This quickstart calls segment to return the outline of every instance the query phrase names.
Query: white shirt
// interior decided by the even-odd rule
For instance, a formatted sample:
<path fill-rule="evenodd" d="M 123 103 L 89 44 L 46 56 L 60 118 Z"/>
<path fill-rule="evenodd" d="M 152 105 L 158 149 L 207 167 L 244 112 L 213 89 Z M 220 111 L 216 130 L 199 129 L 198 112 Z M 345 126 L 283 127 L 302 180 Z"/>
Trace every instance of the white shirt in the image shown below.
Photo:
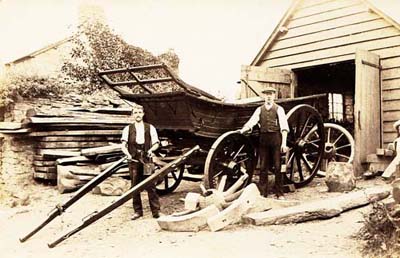
<path fill-rule="evenodd" d="M 281 132 L 285 131 L 289 132 L 289 128 L 287 120 L 284 109 L 281 106 L 277 105 L 278 106 L 277 110 L 277 114 L 279 123 L 280 129 Z M 251 129 L 256 125 L 259 123 L 261 111 L 261 107 L 258 107 L 253 114 L 246 124 L 242 127 L 244 128 Z M 264 106 L 265 106 L 267 110 L 270 110 L 272 107 L 272 105 L 267 105 L 265 102 Z"/>
<path fill-rule="evenodd" d="M 142 122 L 136 123 L 135 121 L 134 125 L 136 130 L 136 143 L 139 144 L 144 144 L 145 142 L 145 136 L 144 127 L 144 123 Z M 155 143 L 159 142 L 158 136 L 155 127 L 150 124 L 150 128 L 151 144 L 152 145 L 157 144 Z M 123 129 L 122 134 L 121 141 L 125 141 L 128 142 L 129 130 L 129 126 L 127 126 Z"/>

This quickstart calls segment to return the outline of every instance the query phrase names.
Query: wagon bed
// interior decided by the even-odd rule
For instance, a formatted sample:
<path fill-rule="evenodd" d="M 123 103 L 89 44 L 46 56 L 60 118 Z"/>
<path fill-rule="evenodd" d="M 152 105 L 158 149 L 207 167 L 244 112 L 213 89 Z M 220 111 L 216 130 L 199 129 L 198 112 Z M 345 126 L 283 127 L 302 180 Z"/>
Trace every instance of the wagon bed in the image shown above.
<path fill-rule="evenodd" d="M 157 65 L 153 65 L 103 71 L 99 72 L 100 77 L 112 88 L 120 94 L 121 98 L 138 104 L 143 106 L 146 113 L 145 120 L 152 124 L 160 131 L 161 135 L 169 131 L 184 131 L 201 137 L 216 138 L 225 132 L 235 130 L 241 128 L 258 106 L 262 105 L 264 101 L 261 98 L 257 101 L 249 103 L 233 103 L 225 102 L 201 90 L 189 85 L 180 79 L 166 65 L 161 64 Z M 281 99 L 276 101 L 288 112 L 290 109 L 299 104 L 308 104 L 316 108 L 322 115 L 327 114 L 327 94 L 319 94 L 310 96 L 302 97 L 291 99 Z M 124 81 L 115 81 L 122 78 L 111 78 L 117 74 L 123 77 Z M 167 92 L 162 92 L 166 88 L 175 90 Z M 161 75 L 162 77 L 154 78 L 152 77 Z M 139 78 L 146 76 L 143 80 Z"/>

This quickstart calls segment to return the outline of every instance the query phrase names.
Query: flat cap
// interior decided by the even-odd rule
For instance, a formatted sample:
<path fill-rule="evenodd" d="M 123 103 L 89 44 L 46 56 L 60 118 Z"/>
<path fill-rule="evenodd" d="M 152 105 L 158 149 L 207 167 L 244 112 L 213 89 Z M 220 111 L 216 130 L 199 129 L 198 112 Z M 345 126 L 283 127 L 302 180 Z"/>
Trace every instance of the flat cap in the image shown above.
<path fill-rule="evenodd" d="M 260 92 L 263 93 L 270 93 L 271 92 L 276 93 L 277 91 L 275 88 L 271 87 L 267 87 L 265 88 Z"/>

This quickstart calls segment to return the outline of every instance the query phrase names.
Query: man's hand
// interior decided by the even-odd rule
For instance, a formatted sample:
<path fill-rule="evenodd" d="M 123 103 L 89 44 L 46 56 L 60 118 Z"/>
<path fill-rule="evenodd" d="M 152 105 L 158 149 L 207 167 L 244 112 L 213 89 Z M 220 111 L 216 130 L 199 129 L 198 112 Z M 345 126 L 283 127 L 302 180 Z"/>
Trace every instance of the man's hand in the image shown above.
<path fill-rule="evenodd" d="M 286 153 L 288 150 L 288 146 L 287 148 L 286 144 L 282 144 L 281 147 L 281 153 Z"/>
<path fill-rule="evenodd" d="M 150 158 L 154 157 L 154 154 L 150 149 L 147 153 L 147 157 Z"/>
<path fill-rule="evenodd" d="M 133 159 L 131 155 L 127 155 L 127 161 L 132 161 Z"/>

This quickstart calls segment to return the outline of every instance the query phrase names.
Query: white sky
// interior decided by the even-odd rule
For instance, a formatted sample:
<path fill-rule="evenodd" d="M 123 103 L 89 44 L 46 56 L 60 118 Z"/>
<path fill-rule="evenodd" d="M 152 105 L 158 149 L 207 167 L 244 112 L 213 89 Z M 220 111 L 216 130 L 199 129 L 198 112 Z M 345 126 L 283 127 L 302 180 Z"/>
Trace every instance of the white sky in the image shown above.
<path fill-rule="evenodd" d="M 230 0 L 200 0 L 196 1 L 186 0 L 120 0 L 104 1 L 93 1 L 103 6 L 109 23 L 113 29 L 125 39 L 128 43 L 148 50 L 157 55 L 171 48 L 180 56 L 180 77 L 189 84 L 206 90 L 213 94 L 220 94 L 232 98 L 238 85 L 236 83 L 240 78 L 240 66 L 251 62 L 290 4 L 291 0 Z M 76 25 L 77 1 L 57 0 L 0 0 L 0 60 L 8 62 L 34 51 L 46 45 L 62 39 L 71 34 Z"/>
<path fill-rule="evenodd" d="M 240 66 L 251 62 L 281 18 L 292 0 L 152 0 L 90 0 L 104 7 L 109 24 L 119 34 L 130 44 L 149 50 L 155 54 L 159 54 L 173 48 L 180 58 L 180 77 L 188 83 L 216 95 L 225 95 L 229 100 L 233 97 L 238 86 L 235 82 L 240 79 Z M 72 34 L 76 24 L 78 0 L 0 0 L 0 60 L 8 62 L 62 39 Z M 379 7 L 390 15 L 400 17 L 400 0 L 372 0 L 373 4 L 379 2 Z"/>

